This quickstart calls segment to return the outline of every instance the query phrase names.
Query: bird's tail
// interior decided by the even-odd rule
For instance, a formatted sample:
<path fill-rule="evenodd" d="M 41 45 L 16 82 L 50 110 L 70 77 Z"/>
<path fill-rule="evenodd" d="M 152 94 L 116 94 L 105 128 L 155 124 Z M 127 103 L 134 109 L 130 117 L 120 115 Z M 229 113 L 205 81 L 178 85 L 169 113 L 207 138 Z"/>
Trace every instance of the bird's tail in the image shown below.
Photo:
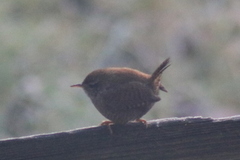
<path fill-rule="evenodd" d="M 169 61 L 170 63 L 170 58 L 167 58 L 166 60 L 162 62 L 160 66 L 153 72 L 150 78 L 150 83 L 153 84 L 154 84 L 154 82 L 158 79 L 159 82 L 161 77 L 161 76 L 164 70 L 168 68 L 170 66 Z M 166 92 L 167 91 L 160 83 L 159 89 L 160 89 Z"/>
<path fill-rule="evenodd" d="M 166 60 L 162 62 L 162 63 L 153 73 L 150 78 L 151 81 L 153 82 L 156 78 L 160 77 L 164 70 L 168 68 L 170 66 L 169 61 L 170 63 L 170 58 L 167 58 Z"/>

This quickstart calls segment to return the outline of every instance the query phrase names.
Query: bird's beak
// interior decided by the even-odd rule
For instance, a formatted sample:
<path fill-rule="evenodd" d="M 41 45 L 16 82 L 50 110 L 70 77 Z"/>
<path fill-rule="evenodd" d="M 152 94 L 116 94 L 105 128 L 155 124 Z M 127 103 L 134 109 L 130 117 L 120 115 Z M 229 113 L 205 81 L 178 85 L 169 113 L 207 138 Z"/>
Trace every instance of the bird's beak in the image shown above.
<path fill-rule="evenodd" d="M 168 92 L 162 84 L 160 84 L 159 89 L 165 92 Z"/>
<path fill-rule="evenodd" d="M 82 88 L 82 84 L 76 84 L 74 85 L 69 86 L 71 87 L 78 87 Z"/>

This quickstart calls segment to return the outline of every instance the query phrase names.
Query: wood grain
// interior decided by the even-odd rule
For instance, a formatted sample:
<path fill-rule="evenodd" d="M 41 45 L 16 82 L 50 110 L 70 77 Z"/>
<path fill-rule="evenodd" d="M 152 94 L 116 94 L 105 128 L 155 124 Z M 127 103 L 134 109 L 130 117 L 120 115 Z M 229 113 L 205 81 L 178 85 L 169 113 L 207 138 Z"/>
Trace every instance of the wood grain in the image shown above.
<path fill-rule="evenodd" d="M 0 159 L 3 160 L 84 160 L 106 160 L 110 159 L 117 160 L 151 160 L 155 159 L 168 160 L 228 160 L 240 160 L 240 116 L 236 116 L 220 119 L 216 119 L 197 117 L 173 118 L 149 121 L 147 127 L 139 123 L 131 123 L 123 126 L 119 125 L 112 125 L 111 128 L 114 134 L 110 134 L 109 128 L 106 126 L 102 126 L 79 129 L 71 131 L 25 137 L 1 140 L 0 143 Z"/>

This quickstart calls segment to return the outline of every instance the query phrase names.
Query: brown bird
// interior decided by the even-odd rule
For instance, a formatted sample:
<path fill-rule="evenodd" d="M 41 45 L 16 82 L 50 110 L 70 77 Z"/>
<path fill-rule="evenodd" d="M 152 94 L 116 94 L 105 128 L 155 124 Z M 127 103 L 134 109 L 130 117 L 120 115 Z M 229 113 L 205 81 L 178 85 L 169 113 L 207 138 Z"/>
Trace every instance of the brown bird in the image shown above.
<path fill-rule="evenodd" d="M 111 123 L 120 124 L 125 124 L 130 121 L 136 120 L 146 124 L 146 120 L 139 119 L 148 112 L 157 101 L 160 101 L 159 90 L 167 92 L 161 83 L 161 76 L 164 70 L 170 66 L 169 61 L 171 59 L 167 58 L 151 75 L 133 69 L 127 68 L 109 68 L 96 70 L 87 75 L 87 76 L 81 84 L 72 85 L 71 87 L 81 87 L 89 97 L 94 105 L 100 113 L 111 121 L 106 121 L 101 124 L 103 125 L 107 125 Z"/>

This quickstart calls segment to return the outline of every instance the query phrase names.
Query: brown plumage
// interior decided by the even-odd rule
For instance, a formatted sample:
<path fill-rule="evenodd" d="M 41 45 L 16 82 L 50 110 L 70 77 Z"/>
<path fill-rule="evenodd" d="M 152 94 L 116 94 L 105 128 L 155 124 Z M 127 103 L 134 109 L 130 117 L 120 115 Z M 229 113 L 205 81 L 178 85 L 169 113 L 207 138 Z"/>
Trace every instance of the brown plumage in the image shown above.
<path fill-rule="evenodd" d="M 170 66 L 168 58 L 154 71 L 152 75 L 146 74 L 137 70 L 132 69 L 128 68 L 109 68 L 96 70 L 87 75 L 87 76 L 81 84 L 72 85 L 71 87 L 82 87 L 100 113 L 112 122 L 118 124 L 124 124 L 130 121 L 135 120 L 145 122 L 144 120 L 139 119 L 148 112 L 157 101 L 160 101 L 159 90 L 167 92 L 161 83 L 161 76 L 163 72 L 166 68 Z"/>

